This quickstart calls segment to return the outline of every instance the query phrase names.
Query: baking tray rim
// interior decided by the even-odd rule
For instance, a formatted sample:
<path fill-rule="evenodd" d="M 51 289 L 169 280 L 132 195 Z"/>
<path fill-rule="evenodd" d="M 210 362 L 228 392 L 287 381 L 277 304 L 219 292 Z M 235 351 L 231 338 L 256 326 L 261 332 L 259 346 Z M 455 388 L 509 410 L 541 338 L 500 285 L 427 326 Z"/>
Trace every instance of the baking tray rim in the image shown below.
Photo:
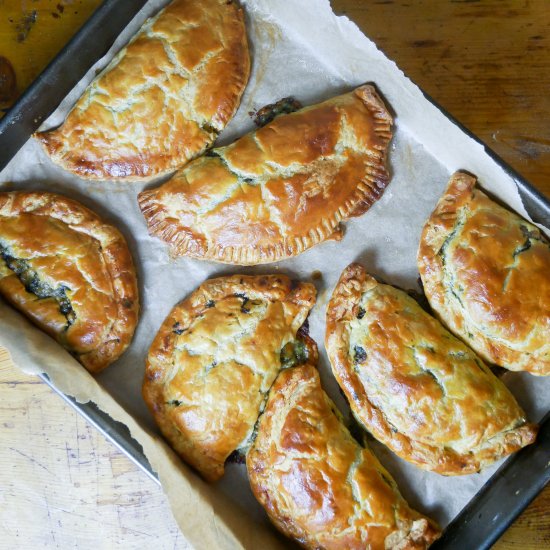
<path fill-rule="evenodd" d="M 0 156 L 0 172 L 4 168 L 44 120 L 48 118 L 59 104 L 93 65 L 107 53 L 117 37 L 147 2 L 147 0 L 104 0 L 68 43 L 33 82 L 0 121 L 0 145 L 4 146 Z M 537 442 L 523 449 L 506 460 L 446 528 L 442 537 L 431 548 L 446 550 L 468 548 L 488 549 L 513 522 L 550 480 L 550 466 L 545 458 L 550 450 L 550 411 L 541 422 L 541 428 Z M 81 403 L 57 389 L 45 373 L 39 377 L 66 402 L 95 427 L 149 477 L 160 484 L 158 477 L 151 467 L 139 443 L 133 439 L 125 425 L 112 419 L 92 402 Z M 483 147 L 485 151 L 515 182 L 526 209 L 534 220 L 550 226 L 550 201 L 469 130 L 427 94 L 421 90 L 428 100 L 467 135 Z M 538 456 L 541 472 L 530 472 L 530 483 L 525 487 L 526 471 L 522 464 L 531 465 Z M 491 497 L 499 490 L 504 492 L 508 498 L 491 504 Z M 497 512 L 489 525 L 483 514 L 491 510 L 492 505 Z M 47 94 L 55 84 L 60 84 L 60 77 L 63 83 L 53 93 Z M 74 66 L 75 55 L 79 60 L 78 68 Z M 518 483 L 524 486 L 514 490 Z"/>

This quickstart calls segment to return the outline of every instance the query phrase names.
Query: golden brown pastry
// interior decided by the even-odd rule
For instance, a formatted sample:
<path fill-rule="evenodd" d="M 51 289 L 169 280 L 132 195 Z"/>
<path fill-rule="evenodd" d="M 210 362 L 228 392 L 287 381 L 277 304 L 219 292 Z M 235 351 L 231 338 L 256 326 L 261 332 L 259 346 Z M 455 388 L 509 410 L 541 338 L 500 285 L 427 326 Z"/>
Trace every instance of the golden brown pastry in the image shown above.
<path fill-rule="evenodd" d="M 446 326 L 486 360 L 514 371 L 524 370 L 536 375 L 550 375 L 550 243 L 535 226 L 496 203 L 475 187 L 476 178 L 465 173 L 456 172 L 452 177 L 446 190 L 424 227 L 418 253 L 418 265 L 426 295 L 433 309 Z"/>
<path fill-rule="evenodd" d="M 114 361 L 125 351 L 131 341 L 138 319 L 139 303 L 136 276 L 132 259 L 125 240 L 118 230 L 102 221 L 97 215 L 77 202 L 59 195 L 43 192 L 1 192 L 0 197 L 0 295 L 61 344 L 92 373 L 97 373 Z"/>
<path fill-rule="evenodd" d="M 524 413 L 506 387 L 468 347 L 450 333 L 403 291 L 379 283 L 358 264 L 352 264 L 344 270 L 327 308 L 326 348 L 335 375 L 349 402 L 354 415 L 365 428 L 402 458 L 422 468 L 446 475 L 459 475 L 472 473 L 534 441 L 538 428 L 526 421 Z"/>
<path fill-rule="evenodd" d="M 308 345 L 297 334 L 315 301 L 315 288 L 310 283 L 293 286 L 286 276 L 247 276 L 235 275 L 208 280 L 172 310 L 161 327 L 149 351 L 143 388 L 143 396 L 162 432 L 179 455 L 202 474 L 207 480 L 213 481 L 223 476 L 225 459 L 235 450 L 244 451 L 248 445 L 257 419 L 266 399 L 267 393 L 281 368 L 305 361 L 308 355 Z"/>
<path fill-rule="evenodd" d="M 364 85 L 351 92 L 294 113 L 280 116 L 267 125 L 227 146 L 215 149 L 192 162 L 159 188 L 139 193 L 139 203 L 151 233 L 169 243 L 173 254 L 243 265 L 250 265 L 273 262 L 296 255 L 329 238 L 341 238 L 340 221 L 362 214 L 380 197 L 389 180 L 386 168 L 386 151 L 391 135 L 392 118 L 372 86 Z"/>
<path fill-rule="evenodd" d="M 438 528 L 431 521 L 409 507 L 399 492 L 394 480 L 368 449 L 360 446 L 352 437 L 341 421 L 335 406 L 322 389 L 318 373 L 312 364 L 282 370 L 270 391 L 266 408 L 259 421 L 256 438 L 247 456 L 247 468 L 253 492 L 279 530 L 306 548 L 351 550 L 356 549 L 386 550 L 425 549 L 439 536 Z"/>
<path fill-rule="evenodd" d="M 159 15 L 147 21 L 137 35 L 90 85 L 76 104 L 61 128 L 36 134 L 55 163 L 83 178 L 133 181 L 151 178 L 174 171 L 210 146 L 235 112 L 248 79 L 250 62 L 243 13 L 235 2 L 224 0 L 174 0 Z"/>

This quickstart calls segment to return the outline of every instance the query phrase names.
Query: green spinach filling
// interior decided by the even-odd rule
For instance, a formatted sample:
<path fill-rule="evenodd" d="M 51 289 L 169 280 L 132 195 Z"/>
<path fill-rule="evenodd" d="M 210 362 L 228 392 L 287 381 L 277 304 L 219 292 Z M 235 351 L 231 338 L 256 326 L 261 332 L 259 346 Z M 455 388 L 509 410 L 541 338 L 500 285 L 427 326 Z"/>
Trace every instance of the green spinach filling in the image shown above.
<path fill-rule="evenodd" d="M 244 293 L 235 293 L 234 295 L 239 298 L 242 299 L 241 312 L 246 314 L 250 313 L 250 309 L 247 304 L 251 301 L 250 300 Z"/>
<path fill-rule="evenodd" d="M 354 362 L 355 364 L 359 364 L 364 363 L 367 359 L 367 355 L 366 350 L 362 347 L 358 345 L 354 345 Z"/>
<path fill-rule="evenodd" d="M 307 349 L 304 343 L 298 340 L 288 342 L 281 350 L 280 354 L 281 368 L 288 368 L 303 364 L 307 361 L 308 357 Z"/>
<path fill-rule="evenodd" d="M 34 295 L 40 299 L 54 299 L 58 304 L 60 313 L 65 316 L 67 321 L 66 330 L 76 321 L 76 314 L 73 308 L 67 293 L 70 289 L 64 285 L 55 288 L 45 282 L 40 280 L 38 273 L 32 268 L 27 260 L 17 258 L 10 253 L 7 247 L 0 245 L 0 255 L 8 269 L 10 269 L 18 278 L 24 287 L 26 291 Z"/>
<path fill-rule="evenodd" d="M 177 335 L 181 335 L 185 330 L 182 326 L 179 321 L 177 321 L 173 324 L 172 328 L 172 332 Z"/>
<path fill-rule="evenodd" d="M 254 117 L 254 123 L 259 127 L 263 127 L 275 119 L 279 114 L 289 114 L 302 108 L 301 102 L 292 97 L 285 97 L 276 102 L 263 107 L 257 111 Z"/>
<path fill-rule="evenodd" d="M 542 237 L 542 235 L 535 230 L 533 231 L 529 231 L 528 227 L 522 224 L 521 223 L 520 229 L 525 239 L 524 243 L 517 247 L 513 254 L 514 261 L 518 255 L 530 249 L 534 242 L 538 242 L 542 244 L 547 244 L 550 246 Z"/>

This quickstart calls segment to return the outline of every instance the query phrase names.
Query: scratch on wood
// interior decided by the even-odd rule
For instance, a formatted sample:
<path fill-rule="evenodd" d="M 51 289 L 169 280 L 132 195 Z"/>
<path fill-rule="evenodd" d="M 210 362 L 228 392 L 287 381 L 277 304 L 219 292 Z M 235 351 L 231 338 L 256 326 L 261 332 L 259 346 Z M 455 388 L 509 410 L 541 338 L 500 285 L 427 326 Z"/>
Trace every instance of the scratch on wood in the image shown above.
<path fill-rule="evenodd" d="M 40 467 L 46 471 L 51 475 L 55 477 L 57 477 L 48 468 L 32 457 L 15 448 L 9 447 L 9 450 L 15 452 L 24 457 L 34 464 L 38 465 Z"/>

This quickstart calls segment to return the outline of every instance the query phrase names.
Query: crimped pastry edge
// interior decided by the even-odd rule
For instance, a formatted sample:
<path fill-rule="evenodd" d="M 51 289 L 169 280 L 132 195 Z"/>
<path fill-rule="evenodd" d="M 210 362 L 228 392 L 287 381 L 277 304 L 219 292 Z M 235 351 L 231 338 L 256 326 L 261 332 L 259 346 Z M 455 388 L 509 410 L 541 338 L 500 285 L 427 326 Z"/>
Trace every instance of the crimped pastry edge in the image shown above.
<path fill-rule="evenodd" d="M 122 355 L 131 342 L 139 315 L 139 298 L 135 268 L 127 243 L 120 231 L 113 226 L 102 221 L 98 215 L 78 202 L 61 195 L 47 192 L 34 192 L 12 191 L 10 192 L 0 192 L 0 217 L 14 217 L 26 213 L 52 217 L 66 224 L 70 230 L 86 234 L 99 241 L 103 257 L 111 278 L 116 299 L 117 316 L 107 337 L 100 347 L 88 353 L 76 356 L 79 362 L 91 372 L 97 374 Z"/>
<path fill-rule="evenodd" d="M 367 173 L 363 180 L 359 182 L 353 196 L 330 218 L 326 218 L 306 235 L 284 240 L 273 246 L 267 247 L 250 248 L 235 246 L 224 247 L 217 245 L 211 248 L 207 247 L 189 231 L 182 231 L 174 218 L 169 219 L 162 203 L 155 201 L 159 188 L 141 192 L 138 196 L 139 206 L 147 222 L 149 233 L 170 244 L 172 256 L 187 256 L 198 259 L 245 266 L 272 263 L 295 256 L 316 245 L 329 239 L 339 240 L 342 236 L 340 223 L 350 218 L 362 215 L 381 197 L 390 180 L 387 164 L 387 149 L 392 137 L 391 126 L 393 119 L 388 109 L 372 85 L 366 84 L 355 89 L 354 92 L 373 115 L 375 128 L 374 132 L 382 141 L 382 145 L 377 151 L 377 168 L 374 174 Z"/>

